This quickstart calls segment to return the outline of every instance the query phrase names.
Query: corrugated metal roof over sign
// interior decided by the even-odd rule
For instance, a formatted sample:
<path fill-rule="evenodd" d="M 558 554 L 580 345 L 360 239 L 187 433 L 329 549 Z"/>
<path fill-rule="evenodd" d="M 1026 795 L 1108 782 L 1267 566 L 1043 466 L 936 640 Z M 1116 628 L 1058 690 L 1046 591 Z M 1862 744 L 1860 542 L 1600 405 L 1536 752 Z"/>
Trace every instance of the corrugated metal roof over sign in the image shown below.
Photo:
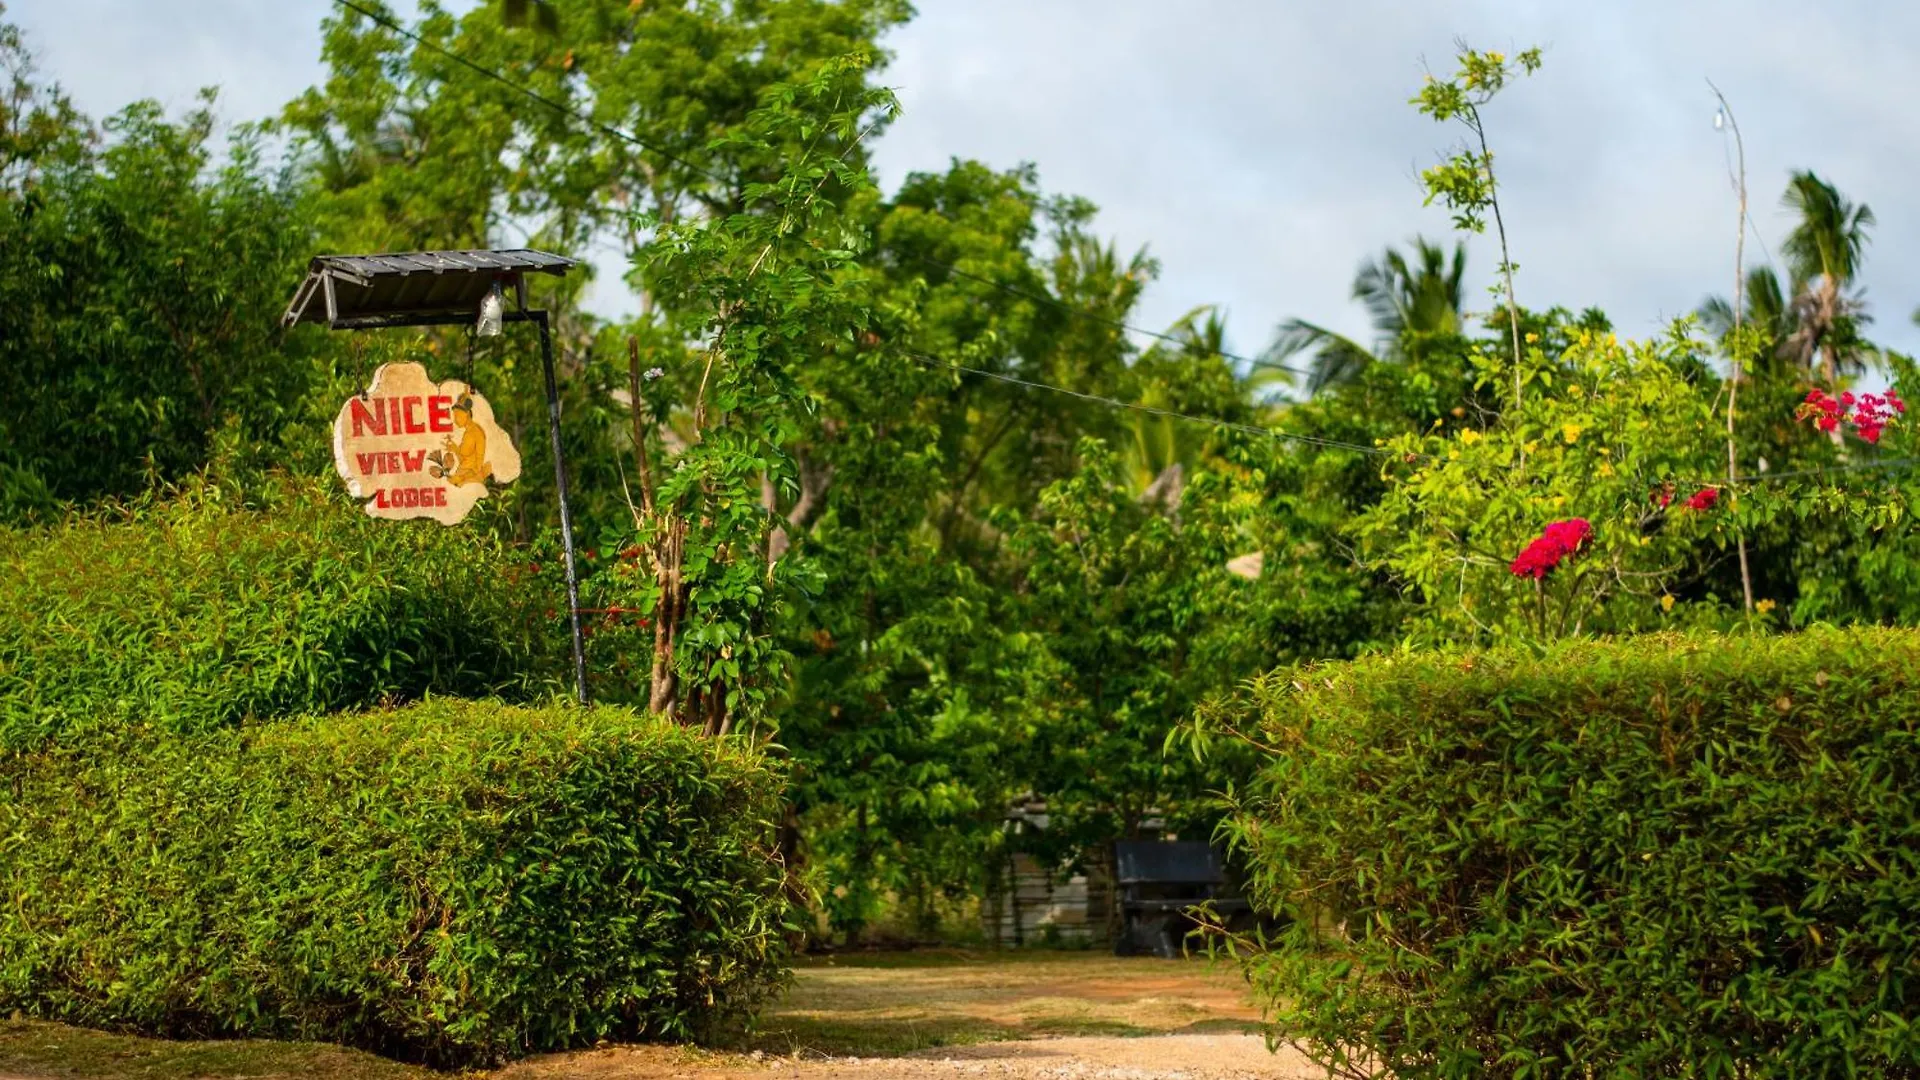
<path fill-rule="evenodd" d="M 336 329 L 362 328 L 471 317 L 495 282 L 515 288 L 521 306 L 525 306 L 524 273 L 533 272 L 561 275 L 576 264 L 572 259 L 530 249 L 460 250 L 357 255 L 325 255 L 312 258 L 308 274 L 282 319 L 288 327 L 303 321 L 324 321 Z"/>

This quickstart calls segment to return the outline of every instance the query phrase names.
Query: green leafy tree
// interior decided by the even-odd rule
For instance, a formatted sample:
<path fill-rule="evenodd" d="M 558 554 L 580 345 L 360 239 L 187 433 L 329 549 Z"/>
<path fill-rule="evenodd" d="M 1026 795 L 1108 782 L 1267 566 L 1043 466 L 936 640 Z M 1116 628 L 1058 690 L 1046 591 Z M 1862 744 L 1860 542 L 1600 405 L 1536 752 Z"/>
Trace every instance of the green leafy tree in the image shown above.
<path fill-rule="evenodd" d="M 885 58 L 873 42 L 908 13 L 898 0 L 781 0 L 743 5 L 703 0 L 628 5 L 585 0 L 542 0 L 528 4 L 484 4 L 458 14 L 433 6 L 411 27 L 374 2 L 346 5 L 323 25 L 327 79 L 289 104 L 281 121 L 324 194 L 316 208 L 323 245 L 333 250 L 369 251 L 478 246 L 537 247 L 577 256 L 609 247 L 625 253 L 641 314 L 628 326 L 610 327 L 580 310 L 593 269 L 585 265 L 558 285 L 536 282 L 536 302 L 552 311 L 576 517 L 592 536 L 626 519 L 622 467 L 631 452 L 627 336 L 640 339 L 645 371 L 671 356 L 681 343 L 684 312 L 673 311 L 650 276 L 659 272 L 649 253 L 658 237 L 681 225 L 765 210 L 756 188 L 777 181 L 804 155 L 865 163 L 864 130 L 822 132 L 796 127 L 749 142 L 721 137 L 744 129 L 770 87 L 802 84 L 848 55 L 859 55 L 870 76 Z M 452 369 L 472 370 L 525 454 L 526 469 L 514 499 L 500 501 L 498 524 L 530 542 L 552 523 L 551 465 L 542 431 L 545 409 L 541 371 L 510 344 L 475 350 L 455 332 L 428 335 L 423 344 Z M 822 197 L 837 202 L 845 195 L 830 180 Z M 697 387 L 676 384 L 682 402 L 691 402 Z"/>
<path fill-rule="evenodd" d="M 749 207 L 713 223 L 683 222 L 663 228 L 648 253 L 651 278 L 678 314 L 687 345 L 671 363 L 682 375 L 632 399 L 639 476 L 634 517 L 639 611 L 652 620 L 653 642 L 648 688 L 650 709 L 718 734 L 760 719 L 776 692 L 784 658 L 770 624 L 784 590 L 806 586 L 790 561 L 769 557 L 775 523 L 762 499 L 763 487 L 797 483 L 790 448 L 807 404 L 795 374 L 810 358 L 865 330 L 870 318 L 864 294 L 837 280 L 865 243 L 859 227 L 840 214 L 842 198 L 868 184 L 862 164 L 819 151 L 802 157 L 777 181 L 748 188 Z M 874 116 L 895 108 L 890 95 L 865 86 L 866 57 L 852 56 L 798 85 L 774 87 L 743 128 L 726 137 L 748 154 L 766 152 L 798 130 L 835 135 L 848 148 Z M 651 437 L 678 404 L 691 416 L 687 442 L 669 453 Z M 690 386 L 691 397 L 675 402 L 673 388 Z"/>
<path fill-rule="evenodd" d="M 1082 469 L 1043 491 L 1036 515 L 1009 526 L 1008 552 L 1020 565 L 1024 618 L 1042 643 L 1043 694 L 1029 704 L 1033 736 L 1024 772 L 1033 790 L 1047 798 L 1050 823 L 1043 840 L 1047 854 L 1070 858 L 1114 839 L 1137 838 L 1150 817 L 1188 823 L 1205 820 L 1207 791 L 1220 783 L 1182 758 L 1161 752 L 1168 732 L 1222 673 L 1197 663 L 1192 648 L 1226 593 L 1244 593 L 1248 586 L 1226 570 L 1227 553 L 1213 531 L 1182 523 L 1166 504 L 1137 498 L 1125 486 L 1119 458 L 1097 441 L 1081 445 Z"/>
<path fill-rule="evenodd" d="M 1488 213 L 1493 217 L 1501 252 L 1500 270 L 1508 312 L 1514 375 L 1514 404 L 1518 408 L 1521 392 L 1519 377 L 1522 360 L 1520 317 L 1513 284 L 1514 267 L 1499 203 L 1494 163 L 1481 110 L 1495 98 L 1516 75 L 1532 75 L 1541 66 L 1541 49 L 1532 47 L 1517 54 L 1510 61 L 1504 53 L 1476 51 L 1460 43 L 1457 72 L 1453 77 L 1442 81 L 1431 76 L 1410 103 L 1437 122 L 1457 121 L 1467 128 L 1471 140 L 1454 151 L 1445 161 L 1422 172 L 1422 180 L 1427 192 L 1427 205 L 1439 200 L 1452 212 L 1455 228 L 1468 232 L 1483 233 Z"/>
<path fill-rule="evenodd" d="M 311 242 L 305 201 L 288 180 L 267 170 L 255 137 L 244 129 L 229 146 L 225 165 L 211 164 L 212 96 L 177 122 L 166 119 L 154 102 L 135 104 L 106 122 L 101 138 L 55 94 L 16 80 L 5 119 L 7 185 L 0 188 L 0 246 L 9 254 L 0 300 L 8 314 L 0 333 L 0 513 L 47 512 L 56 501 L 86 502 L 138 493 L 155 481 L 174 481 L 210 463 L 220 434 L 247 460 L 263 465 L 276 458 L 278 434 L 306 391 L 314 351 L 309 339 L 283 337 L 274 320 L 296 282 Z M 4 27 L 17 78 L 22 68 L 17 36 Z"/>

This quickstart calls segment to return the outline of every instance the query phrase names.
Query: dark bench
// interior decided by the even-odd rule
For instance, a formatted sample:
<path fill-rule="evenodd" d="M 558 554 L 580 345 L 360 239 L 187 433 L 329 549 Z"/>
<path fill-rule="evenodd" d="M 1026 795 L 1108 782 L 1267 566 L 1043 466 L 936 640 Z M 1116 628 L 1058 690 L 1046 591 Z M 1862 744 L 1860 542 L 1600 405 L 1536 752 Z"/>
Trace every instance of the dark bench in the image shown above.
<path fill-rule="evenodd" d="M 1224 918 L 1248 911 L 1248 903 L 1230 891 L 1221 854 L 1206 842 L 1120 842 L 1114 844 L 1114 867 L 1122 929 L 1114 951 L 1121 956 L 1146 952 L 1169 958 L 1181 955 L 1183 938 L 1196 923 L 1189 911 L 1204 902 Z"/>

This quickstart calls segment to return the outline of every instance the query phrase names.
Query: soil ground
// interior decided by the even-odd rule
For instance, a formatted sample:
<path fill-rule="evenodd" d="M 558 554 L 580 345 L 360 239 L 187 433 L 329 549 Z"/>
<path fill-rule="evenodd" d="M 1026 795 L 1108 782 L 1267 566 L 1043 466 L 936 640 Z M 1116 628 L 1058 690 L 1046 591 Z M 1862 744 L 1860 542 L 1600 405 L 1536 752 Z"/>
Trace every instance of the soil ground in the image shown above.
<path fill-rule="evenodd" d="M 486 1075 L 489 1080 L 1101 1080 L 1273 1080 L 1321 1075 L 1293 1052 L 1268 1053 L 1242 982 L 1226 962 L 1118 958 L 1094 953 L 984 953 L 958 950 L 813 959 L 801 964 L 792 990 L 730 1049 L 622 1045 L 537 1057 Z M 105 1034 L 61 1025 L 0 1020 L 0 1080 L 169 1080 L 285 1077 L 306 1080 L 434 1080 L 439 1074 L 335 1046 L 247 1041 L 174 1042 Z"/>

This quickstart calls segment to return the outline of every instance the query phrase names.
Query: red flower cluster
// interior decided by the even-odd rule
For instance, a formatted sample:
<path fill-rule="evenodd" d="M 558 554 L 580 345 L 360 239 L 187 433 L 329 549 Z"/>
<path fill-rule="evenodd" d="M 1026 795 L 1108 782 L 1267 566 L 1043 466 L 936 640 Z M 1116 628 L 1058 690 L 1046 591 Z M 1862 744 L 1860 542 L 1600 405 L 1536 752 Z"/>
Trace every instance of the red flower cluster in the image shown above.
<path fill-rule="evenodd" d="M 1549 524 L 1541 536 L 1529 544 L 1510 565 L 1511 572 L 1517 576 L 1542 579 L 1566 558 L 1578 551 L 1592 535 L 1592 526 L 1584 519 L 1572 519 Z"/>
<path fill-rule="evenodd" d="M 1720 492 L 1717 488 L 1707 487 L 1698 491 L 1689 498 L 1685 505 L 1689 510 L 1704 512 L 1712 509 L 1718 500 Z"/>
<path fill-rule="evenodd" d="M 1812 418 L 1823 432 L 1835 432 L 1842 423 L 1851 423 L 1860 437 L 1870 444 L 1877 444 L 1884 430 L 1896 416 L 1904 414 L 1906 406 L 1896 390 L 1890 389 L 1884 395 L 1870 394 L 1856 395 L 1849 391 L 1834 397 L 1814 387 L 1796 412 L 1796 419 Z"/>

